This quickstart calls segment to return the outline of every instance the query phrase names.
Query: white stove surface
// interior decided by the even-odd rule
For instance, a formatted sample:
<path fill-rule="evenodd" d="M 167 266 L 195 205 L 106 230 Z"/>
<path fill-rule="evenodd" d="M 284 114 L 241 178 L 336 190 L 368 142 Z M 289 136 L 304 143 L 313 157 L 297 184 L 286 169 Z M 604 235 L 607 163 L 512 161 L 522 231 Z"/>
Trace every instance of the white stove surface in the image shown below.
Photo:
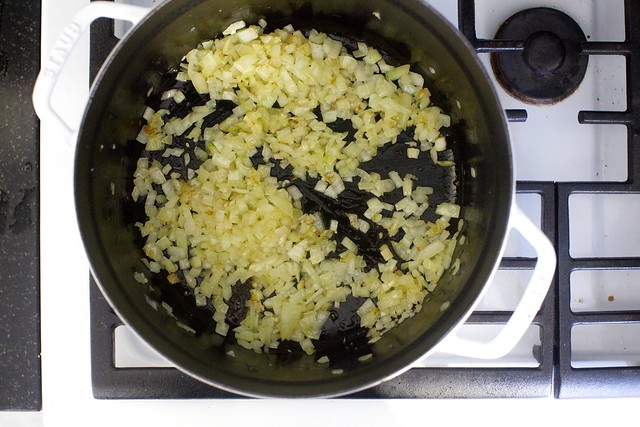
<path fill-rule="evenodd" d="M 480 400 L 412 400 L 247 400 L 95 400 L 92 395 L 90 367 L 89 298 L 89 269 L 76 225 L 72 190 L 73 150 L 64 140 L 64 131 L 43 123 L 41 130 L 41 291 L 43 411 L 37 413 L 0 413 L 0 426 L 135 425 L 175 426 L 256 425 L 266 426 L 365 425 L 400 425 L 417 421 L 435 423 L 510 425 L 523 421 L 523 415 L 536 422 L 577 423 L 588 426 L 625 420 L 635 415 L 639 399 L 574 400 L 542 399 Z M 586 78 L 576 93 L 566 100 L 566 107 L 528 107 L 498 89 L 504 107 L 528 109 L 528 124 L 510 123 L 515 149 L 518 179 L 566 181 L 626 181 L 626 129 L 602 129 L 593 125 L 580 125 L 577 121 L 578 110 L 622 110 L 626 109 L 624 57 L 591 57 Z M 628 196 L 612 203 L 608 196 L 581 196 L 571 199 L 571 210 L 582 214 L 571 216 L 572 233 L 571 252 L 574 256 L 613 256 L 622 254 L 640 255 L 640 240 L 624 236 L 640 236 L 640 225 L 632 215 L 640 205 L 640 197 Z M 592 40 L 624 40 L 622 1 L 575 0 L 571 1 L 516 0 L 508 3 L 498 0 L 477 0 L 478 37 L 491 38 L 500 23 L 514 12 L 532 6 L 554 6 L 574 16 Z M 634 273 L 613 271 L 613 281 L 589 274 L 576 275 L 573 310 L 607 310 L 606 296 L 616 292 L 616 310 L 625 304 L 639 309 L 640 299 L 630 286 L 639 276 Z M 73 55 L 58 89 L 55 102 L 64 105 L 70 119 L 79 117 L 88 93 L 88 39 L 86 35 Z M 89 0 L 42 0 L 43 58 L 71 16 Z M 499 272 L 480 309 L 512 308 L 518 297 L 518 284 L 527 280 L 512 272 Z M 130 350 L 116 350 L 119 363 L 125 366 L 149 355 L 145 349 L 134 345 Z M 525 195 L 518 198 L 525 211 L 540 224 L 540 196 Z M 434 6 L 457 26 L 457 3 L 453 0 L 430 0 Z M 587 334 L 581 360 L 577 357 L 576 364 L 591 363 L 599 348 Z M 506 255 L 527 256 L 529 249 L 517 239 L 511 239 Z M 516 348 L 512 362 L 527 366 L 531 361 Z M 435 358 L 429 366 L 454 365 L 465 361 Z M 594 25 L 594 16 L 606 15 L 613 25 Z M 120 329 L 116 334 L 135 341 L 129 331 Z M 621 354 L 628 355 L 627 345 L 621 345 Z M 537 145 L 526 144 L 526 138 L 533 138 Z M 558 129 L 554 123 L 571 123 Z M 530 127 L 542 133 L 531 136 Z M 625 226 L 617 225 L 622 214 Z M 640 355 L 637 343 L 632 351 Z M 535 330 L 528 338 L 536 340 Z"/>

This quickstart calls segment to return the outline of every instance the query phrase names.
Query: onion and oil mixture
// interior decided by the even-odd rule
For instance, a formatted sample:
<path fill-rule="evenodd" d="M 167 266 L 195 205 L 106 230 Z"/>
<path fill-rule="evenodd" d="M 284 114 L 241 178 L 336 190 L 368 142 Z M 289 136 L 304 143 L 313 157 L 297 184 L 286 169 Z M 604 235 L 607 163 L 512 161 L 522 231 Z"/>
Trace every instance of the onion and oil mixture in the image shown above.
<path fill-rule="evenodd" d="M 242 20 L 228 27 L 221 38 L 204 42 L 186 54 L 171 88 L 162 94 L 161 102 L 147 108 L 137 141 L 146 145 L 134 175 L 133 199 L 145 206 L 146 221 L 136 224 L 145 240 L 143 261 L 151 273 L 165 275 L 171 286 L 189 286 L 199 307 L 212 303 L 217 334 L 232 334 L 239 345 L 260 352 L 276 349 L 283 340 L 297 342 L 307 355 L 312 353 L 332 310 L 353 296 L 361 303 L 356 312 L 370 343 L 419 311 L 447 268 L 457 272 L 460 260 L 452 258 L 463 221 L 450 221 L 459 216 L 460 207 L 448 201 L 431 207 L 435 220 L 425 220 L 433 187 L 416 185 L 416 175 L 367 171 L 365 165 L 381 151 L 391 146 L 409 161 L 423 158 L 430 166 L 453 167 L 453 161 L 438 158 L 448 145 L 440 130 L 450 125 L 450 118 L 431 102 L 423 77 L 405 65 L 389 65 L 379 51 L 361 42 L 349 50 L 343 43 L 313 29 L 306 35 L 289 25 L 266 34 L 263 20 L 248 28 Z M 239 303 L 233 292 L 242 286 L 245 296 Z M 136 280 L 147 283 L 144 273 L 136 273 Z M 396 194 L 393 204 L 384 196 Z"/>

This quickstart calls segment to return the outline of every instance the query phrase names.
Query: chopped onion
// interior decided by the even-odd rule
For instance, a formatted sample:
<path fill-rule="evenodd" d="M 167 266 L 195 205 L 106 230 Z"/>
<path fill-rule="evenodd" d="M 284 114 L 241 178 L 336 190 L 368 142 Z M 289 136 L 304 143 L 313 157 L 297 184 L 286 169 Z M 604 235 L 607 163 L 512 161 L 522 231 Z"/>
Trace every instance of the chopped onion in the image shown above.
<path fill-rule="evenodd" d="M 415 148 L 408 148 L 407 151 L 407 157 L 409 158 L 416 159 L 419 157 L 420 151 L 419 149 Z"/>
<path fill-rule="evenodd" d="M 458 218 L 460 213 L 460 206 L 455 204 L 449 203 L 440 203 L 436 208 L 436 214 L 453 218 Z"/>
<path fill-rule="evenodd" d="M 243 43 L 247 43 L 258 38 L 259 34 L 257 29 L 254 27 L 250 27 L 248 28 L 242 29 L 236 32 L 236 34 L 241 42 Z"/>
<path fill-rule="evenodd" d="M 265 35 L 266 21 L 248 27 L 242 20 L 227 26 L 221 39 L 207 40 L 185 55 L 176 80 L 189 82 L 198 93 L 212 99 L 180 117 L 147 108 L 143 114 L 146 124 L 135 138 L 149 150 L 162 151 L 158 160 L 139 158 L 133 180 L 132 198 L 144 204 L 147 221 L 136 225 L 145 241 L 143 262 L 152 274 L 164 273 L 168 282 L 191 287 L 197 307 L 213 304 L 216 334 L 232 334 L 240 346 L 257 353 L 277 348 L 282 339 L 295 341 L 310 355 L 332 310 L 352 295 L 366 300 L 357 310 L 361 326 L 367 328 L 369 342 L 375 343 L 381 335 L 421 310 L 423 300 L 435 289 L 446 269 L 456 274 L 461 268 L 459 259 L 454 259 L 455 245 L 464 243 L 460 220 L 457 232 L 448 231 L 450 219 L 459 217 L 460 207 L 451 202 L 438 204 L 434 223 L 422 219 L 434 189 L 416 183 L 416 176 L 390 171 L 387 177 L 360 169 L 360 164 L 371 159 L 387 144 L 404 144 L 409 158 L 418 158 L 421 151 L 429 151 L 434 164 L 449 165 L 451 160 L 438 161 L 438 152 L 446 149 L 446 140 L 439 130 L 450 125 L 450 118 L 430 102 L 430 92 L 424 86 L 424 78 L 405 64 L 394 67 L 386 63 L 379 51 L 359 41 L 351 54 L 342 43 L 312 29 L 307 37 L 290 25 Z M 311 181 L 319 196 L 340 200 L 350 185 L 370 194 L 365 211 L 345 213 L 348 222 L 302 211 L 306 192 L 294 180 Z M 235 285 L 248 282 L 252 284 L 245 318 L 231 331 L 225 320 Z M 377 246 L 382 260 L 374 269 L 366 263 L 360 241 L 343 233 L 348 228 L 370 236 L 373 228 L 382 240 Z M 203 125 L 220 100 L 231 100 L 236 106 L 227 119 L 213 126 Z M 327 125 L 340 120 L 349 120 L 355 132 L 353 142 Z M 279 181 L 272 174 L 275 163 L 292 171 L 293 179 Z M 172 87 L 161 96 L 182 103 L 186 92 Z M 402 130 L 414 125 L 414 141 L 398 142 Z M 266 163 L 255 167 L 251 158 L 259 151 Z M 168 162 L 199 166 L 182 171 Z M 135 278 L 143 283 L 150 279 L 138 271 Z M 175 136 L 186 141 L 185 146 L 174 146 Z M 389 203 L 389 198 L 401 190 L 403 195 Z M 365 354 L 358 361 L 368 361 L 373 355 Z M 318 363 L 329 363 L 328 358 L 320 357 Z"/>
<path fill-rule="evenodd" d="M 240 20 L 242 21 L 237 21 L 231 24 L 224 30 L 223 30 L 222 34 L 226 36 L 234 34 L 240 29 L 244 28 L 246 25 L 245 21 Z"/>

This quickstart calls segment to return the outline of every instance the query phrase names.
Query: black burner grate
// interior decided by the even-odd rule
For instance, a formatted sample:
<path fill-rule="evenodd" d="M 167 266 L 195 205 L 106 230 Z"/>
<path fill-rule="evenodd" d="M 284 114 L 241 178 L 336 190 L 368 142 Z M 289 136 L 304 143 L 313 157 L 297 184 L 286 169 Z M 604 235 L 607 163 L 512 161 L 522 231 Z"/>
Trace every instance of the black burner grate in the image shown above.
<path fill-rule="evenodd" d="M 640 367 L 572 368 L 572 328 L 577 325 L 640 324 L 640 312 L 574 313 L 571 309 L 571 297 L 570 278 L 572 272 L 580 270 L 640 270 L 640 258 L 574 258 L 570 257 L 569 199 L 572 194 L 640 194 L 640 82 L 636 79 L 640 72 L 640 0 L 626 0 L 624 4 L 626 41 L 620 42 L 583 42 L 580 48 L 580 55 L 623 55 L 626 59 L 627 110 L 623 112 L 591 111 L 580 111 L 578 117 L 580 123 L 586 125 L 599 124 L 626 125 L 628 133 L 628 178 L 626 182 L 617 183 L 605 182 L 575 182 L 555 184 L 556 207 L 545 206 L 545 215 L 552 215 L 557 226 L 556 247 L 558 253 L 557 332 L 556 372 L 554 388 L 556 397 L 640 397 Z M 475 24 L 475 0 L 459 0 L 459 27 L 478 52 L 497 54 L 521 49 L 523 41 L 481 40 L 476 37 Z M 535 187 L 535 183 L 526 183 Z"/>
<path fill-rule="evenodd" d="M 639 0 L 626 0 L 625 5 L 625 28 L 626 40 L 622 42 L 588 42 L 583 44 L 583 54 L 596 55 L 624 55 L 626 59 L 627 108 L 625 112 L 581 111 L 578 116 L 579 122 L 584 125 L 603 124 L 626 126 L 628 134 L 627 148 L 628 156 L 628 180 L 621 183 L 567 183 L 558 185 L 558 212 L 559 294 L 560 303 L 558 379 L 555 393 L 560 397 L 640 397 L 640 367 L 574 369 L 571 364 L 571 331 L 573 326 L 581 324 L 589 325 L 622 323 L 627 324 L 640 324 L 640 312 L 588 313 L 573 313 L 570 308 L 570 274 L 576 270 L 640 269 L 640 258 L 606 258 L 574 259 L 569 254 L 569 197 L 573 194 L 598 193 L 621 194 L 640 194 L 640 80 L 640 4 Z"/>

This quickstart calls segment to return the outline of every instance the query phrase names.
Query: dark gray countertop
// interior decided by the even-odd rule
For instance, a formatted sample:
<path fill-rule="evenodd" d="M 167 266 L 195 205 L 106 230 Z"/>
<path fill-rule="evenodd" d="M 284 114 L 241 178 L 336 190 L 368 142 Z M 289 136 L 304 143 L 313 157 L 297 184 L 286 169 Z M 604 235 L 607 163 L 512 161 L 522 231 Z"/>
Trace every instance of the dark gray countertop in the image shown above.
<path fill-rule="evenodd" d="M 31 92 L 39 66 L 40 34 L 40 1 L 21 2 L 0 0 L 0 410 L 40 410 L 41 404 L 39 253 L 39 139 L 38 122 L 31 103 Z"/>

